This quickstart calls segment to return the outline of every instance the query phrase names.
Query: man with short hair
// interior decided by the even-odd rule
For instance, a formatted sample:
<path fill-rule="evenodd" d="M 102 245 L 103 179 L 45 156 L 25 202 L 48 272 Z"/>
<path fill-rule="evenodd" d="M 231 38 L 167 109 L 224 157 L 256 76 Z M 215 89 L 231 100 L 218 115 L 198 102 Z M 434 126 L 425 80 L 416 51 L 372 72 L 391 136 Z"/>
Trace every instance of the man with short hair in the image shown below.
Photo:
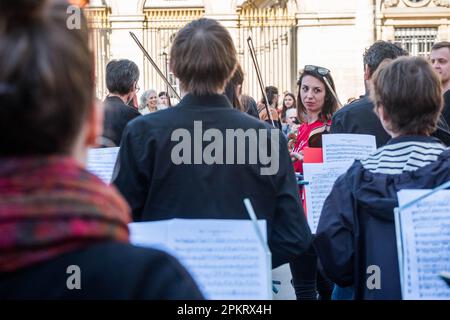
<path fill-rule="evenodd" d="M 226 84 L 233 75 L 237 64 L 236 50 L 229 32 L 215 20 L 202 18 L 189 23 L 177 33 L 171 48 L 170 61 L 171 69 L 180 82 L 182 98 L 177 107 L 159 111 L 136 119 L 127 125 L 113 176 L 113 182 L 128 201 L 132 211 L 134 221 L 152 221 L 176 218 L 187 219 L 249 219 L 243 200 L 249 197 L 258 218 L 267 221 L 267 241 L 272 253 L 272 267 L 276 267 L 296 259 L 310 246 L 312 237 L 301 206 L 296 179 L 287 148 L 287 142 L 281 132 L 267 124 L 233 108 L 228 98 L 223 94 Z M 275 170 L 268 172 L 268 163 Z"/>
<path fill-rule="evenodd" d="M 444 107 L 442 114 L 442 117 L 445 121 L 449 130 L 450 128 L 450 42 L 444 41 L 435 44 L 432 48 L 430 56 L 430 60 L 433 67 L 436 70 L 440 77 L 442 90 L 443 92 L 445 102 Z"/>
<path fill-rule="evenodd" d="M 335 113 L 332 119 L 331 133 L 343 133 L 366 134 L 375 135 L 377 147 L 383 146 L 391 138 L 382 126 L 380 121 L 374 112 L 374 104 L 370 101 L 368 93 L 369 83 L 374 73 L 382 62 L 386 59 L 395 59 L 400 56 L 405 56 L 409 53 L 393 43 L 382 41 L 377 41 L 363 54 L 364 62 L 364 75 L 366 94 L 359 99 L 351 103 Z"/>
<path fill-rule="evenodd" d="M 113 60 L 109 62 L 106 68 L 106 83 L 109 93 L 104 102 L 105 109 L 104 120 L 104 129 L 102 145 L 110 147 L 119 146 L 121 142 L 122 134 L 128 122 L 140 115 L 137 109 L 133 108 L 129 104 L 134 98 L 139 89 L 137 85 L 139 78 L 139 70 L 136 64 L 129 60 L 124 59 L 122 60 Z"/>

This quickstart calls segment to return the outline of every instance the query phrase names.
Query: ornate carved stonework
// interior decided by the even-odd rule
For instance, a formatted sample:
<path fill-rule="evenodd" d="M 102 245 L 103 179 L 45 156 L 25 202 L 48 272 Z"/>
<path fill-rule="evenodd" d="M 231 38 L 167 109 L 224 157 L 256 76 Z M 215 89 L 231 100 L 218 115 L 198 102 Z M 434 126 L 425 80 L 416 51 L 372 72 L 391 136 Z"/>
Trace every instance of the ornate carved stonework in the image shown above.
<path fill-rule="evenodd" d="M 406 6 L 411 7 L 417 8 L 419 7 L 423 7 L 427 6 L 430 2 L 430 0 L 419 0 L 415 1 L 409 0 L 402 0 L 405 4 Z"/>
<path fill-rule="evenodd" d="M 450 7 L 450 0 L 433 0 L 436 6 Z"/>
<path fill-rule="evenodd" d="M 408 7 L 418 8 L 427 6 L 432 1 L 430 0 L 421 0 L 417 1 L 407 0 L 402 0 L 403 3 Z M 387 8 L 393 7 L 397 7 L 400 2 L 400 0 L 385 0 L 383 5 Z M 450 7 L 450 0 L 433 0 L 433 2 L 436 6 L 445 7 Z"/>
<path fill-rule="evenodd" d="M 384 1 L 385 8 L 386 7 L 394 7 L 398 5 L 399 1 L 400 0 L 388 0 Z"/>

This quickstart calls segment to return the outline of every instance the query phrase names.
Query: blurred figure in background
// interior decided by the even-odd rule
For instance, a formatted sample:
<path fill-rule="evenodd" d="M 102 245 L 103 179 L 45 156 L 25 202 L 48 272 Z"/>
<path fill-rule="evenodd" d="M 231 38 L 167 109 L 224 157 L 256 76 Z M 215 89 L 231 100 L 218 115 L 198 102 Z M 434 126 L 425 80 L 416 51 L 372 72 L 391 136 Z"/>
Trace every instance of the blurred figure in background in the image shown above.
<path fill-rule="evenodd" d="M 145 115 L 154 112 L 158 110 L 157 108 L 158 100 L 157 93 L 155 90 L 151 89 L 146 91 L 145 91 L 140 98 L 139 111 L 142 115 Z"/>
<path fill-rule="evenodd" d="M 437 42 L 432 48 L 430 56 L 430 60 L 433 67 L 440 76 L 441 84 L 444 100 L 444 107 L 442 112 L 442 116 L 440 120 L 442 125 L 446 130 L 450 131 L 450 42 Z M 450 143 L 446 138 L 441 136 L 436 136 L 440 139 L 448 146 Z"/>
<path fill-rule="evenodd" d="M 123 131 L 127 123 L 141 114 L 135 108 L 128 105 L 135 97 L 139 89 L 137 83 L 139 79 L 139 69 L 135 63 L 126 59 L 122 60 L 114 60 L 108 63 L 106 70 L 106 83 L 109 93 L 104 102 L 105 111 L 104 124 L 104 128 L 103 139 L 112 142 L 113 146 L 119 146 L 121 141 Z"/>
<path fill-rule="evenodd" d="M 162 110 L 172 107 L 170 97 L 168 93 L 164 91 L 163 91 L 158 94 L 157 110 Z"/>
<path fill-rule="evenodd" d="M 278 88 L 271 86 L 267 86 L 265 89 L 266 96 L 268 100 L 268 106 L 267 106 L 271 116 L 269 119 L 269 117 L 267 113 L 265 97 L 262 97 L 257 106 L 260 119 L 272 125 L 271 119 L 273 120 L 275 127 L 281 129 L 281 122 L 277 111 L 278 101 L 279 96 L 278 93 Z"/>
<path fill-rule="evenodd" d="M 282 107 L 281 109 L 280 116 L 282 124 L 287 122 L 286 119 L 286 113 L 288 109 L 296 109 L 296 99 L 294 95 L 294 94 L 287 92 L 289 93 L 286 93 L 283 99 Z"/>
<path fill-rule="evenodd" d="M 286 113 L 285 122 L 282 126 L 282 132 L 286 135 L 284 136 L 288 137 L 289 133 L 297 131 L 300 124 L 297 114 L 297 109 L 295 108 L 289 108 Z"/>

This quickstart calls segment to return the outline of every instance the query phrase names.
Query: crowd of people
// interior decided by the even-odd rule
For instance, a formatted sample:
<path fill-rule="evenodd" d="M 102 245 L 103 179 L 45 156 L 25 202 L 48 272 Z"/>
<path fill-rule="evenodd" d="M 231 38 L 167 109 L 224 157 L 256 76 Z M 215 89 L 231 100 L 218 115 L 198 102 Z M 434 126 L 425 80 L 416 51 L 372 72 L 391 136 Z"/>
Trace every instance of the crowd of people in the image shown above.
<path fill-rule="evenodd" d="M 432 48 L 429 60 L 409 56 L 407 51 L 393 43 L 378 40 L 363 53 L 365 95 L 340 108 L 331 71 L 323 66 L 307 65 L 302 68 L 296 87 L 280 95 L 279 87 L 265 87 L 265 95 L 256 101 L 242 91 L 246 73 L 239 64 L 233 41 L 228 31 L 215 20 L 203 18 L 189 23 L 179 31 L 173 41 L 170 54 L 170 69 L 179 81 L 182 100 L 173 106 L 168 91 L 145 90 L 138 100 L 140 71 L 135 63 L 125 59 L 110 61 L 106 68 L 106 83 L 109 93 L 102 103 L 94 98 L 94 65 L 89 47 L 87 23 L 83 17 L 81 29 L 66 28 L 66 0 L 0 0 L 0 127 L 5 133 L 0 145 L 0 297 L 10 299 L 36 298 L 97 299 L 204 299 L 197 284 L 176 259 L 158 250 L 138 248 L 129 244 L 128 223 L 176 218 L 197 219 L 249 219 L 242 200 L 249 197 L 259 218 L 267 221 L 267 238 L 274 268 L 288 263 L 292 274 L 292 283 L 297 299 L 401 299 L 400 281 L 393 210 L 398 205 L 397 192 L 402 189 L 430 189 L 450 180 L 450 42 L 438 42 Z M 295 173 L 302 174 L 304 149 L 321 146 L 321 135 L 335 133 L 374 134 L 378 149 L 366 159 L 355 161 L 345 174 L 338 178 L 324 204 L 316 234 L 311 234 L 303 209 L 302 196 Z M 202 141 L 189 152 L 190 143 L 176 156 L 183 161 L 174 162 L 174 151 L 183 140 L 174 140 L 174 132 L 183 132 L 180 137 L 210 132 L 209 142 L 221 140 L 231 130 L 255 131 L 258 145 L 264 141 L 277 161 L 277 170 L 270 174 L 260 174 L 267 163 L 245 163 L 253 149 L 248 143 L 243 146 L 244 161 L 239 157 L 240 151 L 215 148 L 213 162 L 196 158 L 209 143 Z M 85 169 L 87 148 L 121 146 L 110 187 Z M 66 267 L 77 264 L 83 271 L 83 290 L 67 290 Z M 383 269 L 381 290 L 369 290 L 366 285 L 366 271 L 368 265 L 379 265 Z"/>

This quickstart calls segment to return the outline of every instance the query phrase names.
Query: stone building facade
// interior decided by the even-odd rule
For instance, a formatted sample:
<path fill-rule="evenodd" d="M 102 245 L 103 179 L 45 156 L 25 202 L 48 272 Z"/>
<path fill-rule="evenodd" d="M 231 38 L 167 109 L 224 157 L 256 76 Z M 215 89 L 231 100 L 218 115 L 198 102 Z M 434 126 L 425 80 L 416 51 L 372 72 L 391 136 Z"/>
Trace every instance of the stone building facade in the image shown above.
<path fill-rule="evenodd" d="M 260 95 L 246 40 L 251 36 L 260 65 L 265 84 L 277 86 L 282 91 L 296 91 L 296 80 L 300 69 L 307 64 L 319 65 L 330 69 L 336 84 L 338 95 L 343 103 L 350 97 L 356 97 L 364 93 L 362 54 L 369 45 L 379 39 L 399 42 L 414 55 L 427 56 L 433 43 L 444 40 L 450 41 L 450 0 L 254 0 L 92 0 L 86 10 L 93 28 L 92 45 L 95 50 L 97 59 L 97 96 L 102 99 L 106 93 L 104 82 L 104 67 L 110 59 L 127 58 L 136 62 L 142 71 L 140 87 L 160 91 L 166 90 L 166 86 L 146 60 L 130 36 L 129 31 L 134 32 L 148 50 L 151 56 L 176 87 L 176 81 L 168 69 L 170 46 L 176 32 L 186 23 L 196 18 L 207 17 L 217 19 L 228 28 L 234 39 L 240 60 L 246 74 L 244 91 L 257 99 Z"/>

